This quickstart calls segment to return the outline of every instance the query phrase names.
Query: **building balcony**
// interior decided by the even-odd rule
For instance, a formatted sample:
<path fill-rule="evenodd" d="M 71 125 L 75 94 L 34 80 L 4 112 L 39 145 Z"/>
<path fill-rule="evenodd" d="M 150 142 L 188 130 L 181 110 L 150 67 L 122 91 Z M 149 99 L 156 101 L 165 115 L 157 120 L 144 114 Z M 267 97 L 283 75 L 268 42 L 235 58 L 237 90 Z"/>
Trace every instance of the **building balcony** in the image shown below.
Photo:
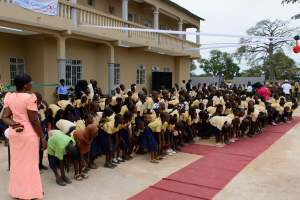
<path fill-rule="evenodd" d="M 57 16 L 49 16 L 40 14 L 16 6 L 10 3 L 10 0 L 0 0 L 0 25 L 15 28 L 21 27 L 30 31 L 34 28 L 44 29 L 46 31 L 57 31 L 61 34 L 73 34 L 90 38 L 108 41 L 115 45 L 130 48 L 142 48 L 147 51 L 155 52 L 161 54 L 176 56 L 187 56 L 195 58 L 200 56 L 198 51 L 186 51 L 189 49 L 199 48 L 200 45 L 173 35 L 157 33 L 130 31 L 118 30 L 102 29 L 91 26 L 86 26 L 84 25 L 107 26 L 119 27 L 138 28 L 148 28 L 144 26 L 133 22 L 124 20 L 120 18 L 94 9 L 60 0 L 59 1 Z"/>

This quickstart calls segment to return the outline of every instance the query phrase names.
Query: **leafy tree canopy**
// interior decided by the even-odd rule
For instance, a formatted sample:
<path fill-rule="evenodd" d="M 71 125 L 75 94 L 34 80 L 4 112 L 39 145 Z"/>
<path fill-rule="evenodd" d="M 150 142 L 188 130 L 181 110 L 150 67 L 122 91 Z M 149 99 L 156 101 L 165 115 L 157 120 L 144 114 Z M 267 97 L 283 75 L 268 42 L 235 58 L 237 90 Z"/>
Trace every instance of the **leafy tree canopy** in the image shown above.
<path fill-rule="evenodd" d="M 231 54 L 217 50 L 212 50 L 210 53 L 210 58 L 208 59 L 201 59 L 199 60 L 200 66 L 208 75 L 217 76 L 224 76 L 225 79 L 231 79 L 239 74 L 240 68 L 234 61 L 233 57 Z"/>

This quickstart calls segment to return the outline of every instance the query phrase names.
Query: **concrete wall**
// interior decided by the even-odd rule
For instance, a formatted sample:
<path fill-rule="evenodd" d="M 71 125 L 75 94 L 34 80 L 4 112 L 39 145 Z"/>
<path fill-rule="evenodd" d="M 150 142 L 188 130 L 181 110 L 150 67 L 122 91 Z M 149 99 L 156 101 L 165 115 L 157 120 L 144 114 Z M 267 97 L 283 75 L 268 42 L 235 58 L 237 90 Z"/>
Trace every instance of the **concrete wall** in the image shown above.
<path fill-rule="evenodd" d="M 4 33 L 0 33 L 0 72 L 2 80 L 5 83 L 10 83 L 10 68 L 9 64 L 10 62 L 10 58 L 14 57 L 19 58 L 25 59 L 25 63 L 26 61 L 25 48 L 25 44 L 23 38 L 24 37 Z"/>
<path fill-rule="evenodd" d="M 265 82 L 265 76 L 261 76 L 263 77 L 237 77 L 233 78 L 232 84 L 236 84 L 237 86 L 241 84 L 242 85 L 247 85 L 249 81 L 252 84 L 254 84 L 258 82 L 261 82 L 259 83 L 264 84 Z"/>
<path fill-rule="evenodd" d="M 194 85 L 196 85 L 200 83 L 203 85 L 205 82 L 208 85 L 212 84 L 219 83 L 219 77 L 204 77 L 196 76 L 192 76 L 191 78 L 193 86 Z"/>

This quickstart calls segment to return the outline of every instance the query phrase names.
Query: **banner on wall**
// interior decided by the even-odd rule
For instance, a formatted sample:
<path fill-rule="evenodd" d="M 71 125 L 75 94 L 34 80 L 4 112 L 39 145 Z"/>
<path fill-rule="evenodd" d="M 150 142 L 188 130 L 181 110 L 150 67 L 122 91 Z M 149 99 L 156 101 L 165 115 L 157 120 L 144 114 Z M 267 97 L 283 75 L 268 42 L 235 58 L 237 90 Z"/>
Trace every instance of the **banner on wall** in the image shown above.
<path fill-rule="evenodd" d="M 16 5 L 33 11 L 52 16 L 56 16 L 57 15 L 58 1 L 59 0 L 13 0 L 12 3 Z"/>

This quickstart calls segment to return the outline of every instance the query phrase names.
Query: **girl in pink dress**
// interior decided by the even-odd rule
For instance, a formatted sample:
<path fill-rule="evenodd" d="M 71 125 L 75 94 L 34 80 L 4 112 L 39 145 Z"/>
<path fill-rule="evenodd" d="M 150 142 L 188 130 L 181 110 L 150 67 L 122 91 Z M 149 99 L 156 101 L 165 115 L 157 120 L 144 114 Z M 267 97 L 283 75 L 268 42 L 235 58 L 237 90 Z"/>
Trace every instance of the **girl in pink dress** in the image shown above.
<path fill-rule="evenodd" d="M 14 81 L 16 88 L 16 92 L 12 93 L 7 93 L 4 100 L 4 110 L 2 118 L 5 124 L 9 126 L 9 141 L 11 157 L 11 163 L 9 185 L 9 193 L 13 198 L 22 199 L 42 199 L 43 195 L 41 179 L 39 171 L 39 140 L 43 135 L 38 116 L 37 101 L 36 96 L 28 91 L 30 91 L 32 87 L 31 82 L 31 77 L 27 75 L 17 75 Z M 43 138 L 43 148 L 46 148 L 46 142 Z"/>

